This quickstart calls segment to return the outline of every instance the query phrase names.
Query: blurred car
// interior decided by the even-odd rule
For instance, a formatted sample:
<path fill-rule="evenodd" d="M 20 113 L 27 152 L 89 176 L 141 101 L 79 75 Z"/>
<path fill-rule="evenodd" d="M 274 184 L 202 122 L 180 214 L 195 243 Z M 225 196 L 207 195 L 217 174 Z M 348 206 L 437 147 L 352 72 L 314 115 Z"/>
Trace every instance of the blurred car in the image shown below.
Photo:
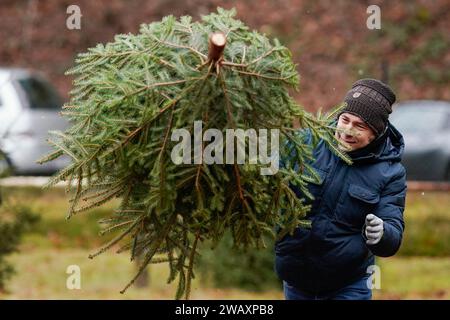
<path fill-rule="evenodd" d="M 62 106 L 60 97 L 48 82 L 38 74 L 23 69 L 7 68 L 0 68 L 0 146 L 13 166 L 13 175 L 50 175 L 69 164 L 70 160 L 66 155 L 43 165 L 37 164 L 36 160 L 53 151 L 52 147 L 45 141 L 48 136 L 48 130 L 65 130 L 68 126 L 68 122 L 58 114 Z"/>
<path fill-rule="evenodd" d="M 435 181 L 450 182 L 450 102 L 443 101 L 423 100 L 407 101 L 395 105 L 390 116 L 391 123 L 403 134 L 405 141 L 405 151 L 402 162 L 406 169 L 408 180 L 431 181 Z"/>

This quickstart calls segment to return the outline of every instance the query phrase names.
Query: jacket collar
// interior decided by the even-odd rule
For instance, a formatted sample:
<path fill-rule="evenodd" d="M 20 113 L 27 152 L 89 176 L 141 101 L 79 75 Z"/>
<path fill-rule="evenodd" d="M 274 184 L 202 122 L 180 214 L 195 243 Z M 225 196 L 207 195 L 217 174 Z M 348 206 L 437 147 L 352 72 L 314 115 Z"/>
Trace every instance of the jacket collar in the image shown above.
<path fill-rule="evenodd" d="M 368 145 L 360 149 L 346 153 L 351 157 L 354 162 L 362 163 L 388 161 L 400 162 L 404 151 L 404 140 L 402 135 L 388 120 L 388 124 L 384 133 L 377 138 Z"/>

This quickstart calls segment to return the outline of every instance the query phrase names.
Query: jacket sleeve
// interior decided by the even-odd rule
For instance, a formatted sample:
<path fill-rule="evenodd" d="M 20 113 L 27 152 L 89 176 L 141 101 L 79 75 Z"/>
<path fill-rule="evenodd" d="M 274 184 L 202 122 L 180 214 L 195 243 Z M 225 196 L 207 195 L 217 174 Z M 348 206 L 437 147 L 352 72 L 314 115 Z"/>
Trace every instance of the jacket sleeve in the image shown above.
<path fill-rule="evenodd" d="M 405 208 L 406 192 L 407 188 L 406 183 L 406 173 L 404 168 L 402 165 L 400 172 L 393 177 L 387 184 L 380 197 L 379 205 L 373 214 L 383 220 L 384 232 L 381 240 L 377 244 L 371 245 L 367 245 L 369 249 L 375 256 L 386 257 L 393 256 L 398 251 L 400 247 L 405 226 L 403 217 L 403 213 Z M 365 234 L 365 225 L 362 232 L 365 239 L 366 239 Z"/>

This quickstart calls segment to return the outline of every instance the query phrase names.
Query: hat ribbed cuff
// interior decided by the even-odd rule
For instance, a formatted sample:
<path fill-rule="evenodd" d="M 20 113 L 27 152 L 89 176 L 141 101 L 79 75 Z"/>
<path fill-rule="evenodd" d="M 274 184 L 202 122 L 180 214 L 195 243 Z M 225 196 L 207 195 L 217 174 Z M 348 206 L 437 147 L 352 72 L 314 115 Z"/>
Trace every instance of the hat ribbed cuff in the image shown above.
<path fill-rule="evenodd" d="M 343 113 L 350 113 L 359 117 L 374 131 L 377 136 L 383 131 L 386 125 L 387 121 L 388 115 L 386 115 L 385 120 L 380 116 L 379 111 L 369 107 L 365 104 L 359 101 L 355 100 L 347 100 L 347 106 L 336 116 L 339 117 Z"/>

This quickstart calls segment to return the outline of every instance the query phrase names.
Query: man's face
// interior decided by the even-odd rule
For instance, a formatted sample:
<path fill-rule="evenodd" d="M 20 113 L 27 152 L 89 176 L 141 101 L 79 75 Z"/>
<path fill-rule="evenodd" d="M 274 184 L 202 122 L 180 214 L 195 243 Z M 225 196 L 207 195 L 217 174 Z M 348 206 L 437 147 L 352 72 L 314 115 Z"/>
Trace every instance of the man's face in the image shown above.
<path fill-rule="evenodd" d="M 347 149 L 343 148 L 340 146 L 342 150 L 351 151 L 356 150 L 364 147 L 370 143 L 371 141 L 375 139 L 375 134 L 373 130 L 359 117 L 355 115 L 348 113 L 342 113 L 339 118 L 337 126 L 338 130 L 335 131 L 335 135 L 337 139 L 344 143 L 349 148 Z M 344 130 L 343 132 L 340 130 Z"/>

